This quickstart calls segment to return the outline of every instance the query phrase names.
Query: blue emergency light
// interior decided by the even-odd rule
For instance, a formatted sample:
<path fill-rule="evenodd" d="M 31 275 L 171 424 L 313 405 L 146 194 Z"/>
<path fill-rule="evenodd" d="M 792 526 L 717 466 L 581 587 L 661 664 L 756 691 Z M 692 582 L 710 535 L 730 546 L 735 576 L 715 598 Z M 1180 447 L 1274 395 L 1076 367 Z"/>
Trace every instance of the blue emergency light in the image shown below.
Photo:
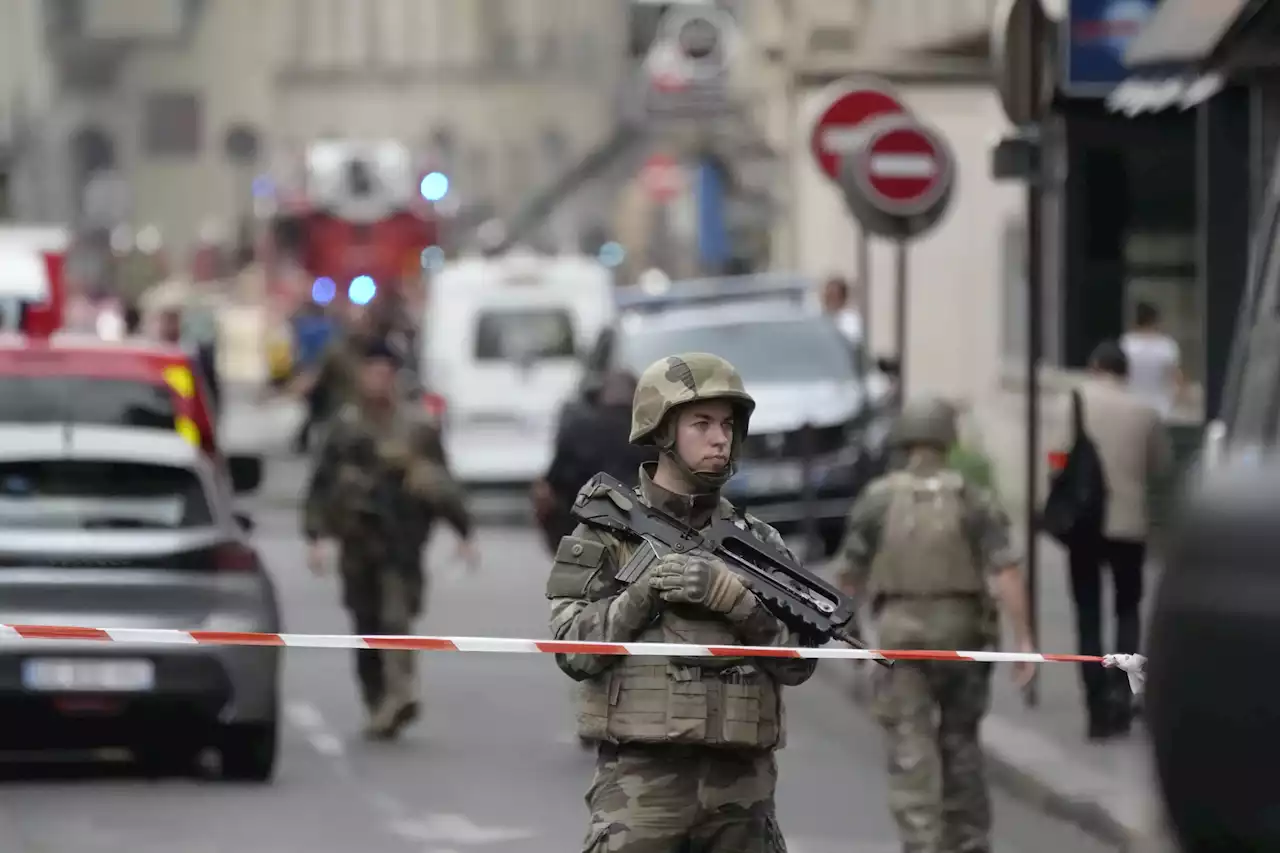
<path fill-rule="evenodd" d="M 367 305 L 374 297 L 376 293 L 376 284 L 370 275 L 361 275 L 353 279 L 349 286 L 348 297 L 351 303 L 357 305 Z"/>
<path fill-rule="evenodd" d="M 445 198 L 449 189 L 449 178 L 441 172 L 431 172 L 422 179 L 420 186 L 420 192 L 423 198 L 430 202 L 437 202 Z"/>
<path fill-rule="evenodd" d="M 330 278 L 326 277 L 322 277 L 315 280 L 311 292 L 313 301 L 321 305 L 329 304 L 336 297 L 336 283 Z"/>

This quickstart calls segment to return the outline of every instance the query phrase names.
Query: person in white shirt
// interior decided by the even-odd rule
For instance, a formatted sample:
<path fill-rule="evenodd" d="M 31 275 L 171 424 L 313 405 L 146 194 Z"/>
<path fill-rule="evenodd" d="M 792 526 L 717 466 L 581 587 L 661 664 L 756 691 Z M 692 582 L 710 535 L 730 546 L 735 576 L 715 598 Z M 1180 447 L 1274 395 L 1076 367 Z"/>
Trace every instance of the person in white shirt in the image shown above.
<path fill-rule="evenodd" d="M 852 342 L 862 342 L 864 333 L 863 319 L 859 308 L 854 302 L 849 284 L 843 277 L 834 274 L 825 282 L 822 293 L 822 301 L 823 309 L 831 318 L 842 335 Z"/>
<path fill-rule="evenodd" d="M 1159 310 L 1151 303 L 1141 302 L 1136 306 L 1134 328 L 1122 337 L 1121 344 L 1129 364 L 1129 388 L 1158 412 L 1166 420 L 1173 408 L 1182 384 L 1180 347 L 1174 339 L 1160 328 Z"/>

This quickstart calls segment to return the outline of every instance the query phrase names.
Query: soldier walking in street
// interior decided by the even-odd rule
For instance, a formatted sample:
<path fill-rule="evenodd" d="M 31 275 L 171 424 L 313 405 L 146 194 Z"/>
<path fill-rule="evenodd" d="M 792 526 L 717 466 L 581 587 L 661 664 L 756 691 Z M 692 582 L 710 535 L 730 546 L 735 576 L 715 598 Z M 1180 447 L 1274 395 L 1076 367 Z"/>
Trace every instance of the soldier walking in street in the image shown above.
<path fill-rule="evenodd" d="M 399 364 L 402 357 L 387 342 L 378 319 L 367 307 L 351 306 L 342 327 L 330 340 L 316 362 L 303 372 L 293 387 L 293 392 L 300 398 L 315 404 L 317 410 L 311 416 L 313 426 L 327 424 L 330 418 L 349 404 L 359 403 L 361 395 L 361 376 L 364 352 L 373 342 L 389 350 Z"/>
<path fill-rule="evenodd" d="M 578 735 L 599 742 L 595 777 L 587 796 L 591 816 L 584 853 L 666 853 L 694 849 L 708 853 L 785 853 L 774 805 L 777 771 L 774 754 L 785 742 L 781 687 L 801 685 L 812 676 L 816 661 L 803 659 L 622 657 L 574 653 L 556 656 L 560 668 L 578 683 Z M 796 633 L 772 613 L 719 558 L 672 553 L 654 562 L 631 583 L 617 579 L 620 569 L 645 542 L 639 537 L 582 524 L 560 542 L 547 586 L 553 636 L 561 640 L 596 642 L 672 642 L 702 644 L 795 646 L 814 642 Z M 700 530 L 716 519 L 728 519 L 770 546 L 789 554 L 776 530 L 736 509 L 719 495 L 732 473 L 755 406 L 735 368 L 718 356 L 696 353 L 665 358 L 650 366 L 639 378 L 632 409 L 631 443 L 657 447 L 659 460 L 641 466 L 639 487 L 631 494 L 611 496 L 614 501 L 640 500 Z M 579 494 L 578 501 L 609 500 L 608 487 L 593 481 Z"/>
<path fill-rule="evenodd" d="M 1032 651 L 1026 592 L 1018 557 L 1011 543 L 1008 519 L 991 496 L 946 465 L 947 454 L 957 440 L 956 412 L 945 400 L 923 399 L 905 404 L 890 440 L 904 459 L 902 467 L 870 484 L 853 507 L 838 560 L 840 586 L 848 593 L 865 595 L 872 605 L 879 646 L 888 649 L 982 649 L 999 645 L 998 599 L 1013 626 L 1019 651 Z M 894 668 L 875 671 L 873 708 L 887 738 L 890 806 L 898 824 L 904 853 L 990 853 L 991 812 L 978 729 L 989 705 L 991 664 L 970 662 L 898 661 Z M 1016 664 L 1015 679 L 1024 686 L 1033 674 L 1032 664 Z"/>
<path fill-rule="evenodd" d="M 472 524 L 460 490 L 439 459 L 436 430 L 417 409 L 402 402 L 396 391 L 397 357 L 385 343 L 376 339 L 365 342 L 359 378 L 359 398 L 335 414 L 319 454 L 305 499 L 304 526 L 312 569 L 320 573 L 328 561 L 328 542 L 336 540 L 344 606 L 350 611 L 356 635 L 412 634 L 412 621 L 423 610 L 426 582 L 422 553 L 434 516 L 444 516 L 461 538 L 460 555 L 473 568 L 477 557 L 470 538 Z M 357 675 L 369 717 L 367 733 L 374 738 L 392 738 L 419 714 L 413 651 L 361 651 L 356 652 Z"/>

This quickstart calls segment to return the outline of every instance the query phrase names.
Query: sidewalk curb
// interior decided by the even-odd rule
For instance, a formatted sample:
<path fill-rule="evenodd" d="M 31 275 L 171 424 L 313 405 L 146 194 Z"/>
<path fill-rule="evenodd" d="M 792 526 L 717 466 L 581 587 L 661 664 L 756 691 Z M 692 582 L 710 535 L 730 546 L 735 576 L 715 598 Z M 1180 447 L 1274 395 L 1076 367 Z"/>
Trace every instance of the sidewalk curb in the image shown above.
<path fill-rule="evenodd" d="M 989 714 L 983 724 L 982 737 L 988 775 L 991 782 L 1016 798 L 1047 815 L 1073 825 L 1102 842 L 1116 847 L 1123 853 L 1133 853 L 1149 849 L 1153 836 L 1142 808 L 1130 804 L 1108 804 L 1098 793 L 1104 781 L 1102 772 L 1084 767 L 1072 758 L 1064 747 L 998 715 Z M 856 707 L 867 709 L 869 697 L 852 668 L 842 672 L 829 664 L 816 669 L 831 681 L 840 684 Z M 1077 776 L 1079 784 L 1073 786 L 1061 783 L 1054 776 Z M 1045 772 L 1051 768 L 1058 773 Z"/>

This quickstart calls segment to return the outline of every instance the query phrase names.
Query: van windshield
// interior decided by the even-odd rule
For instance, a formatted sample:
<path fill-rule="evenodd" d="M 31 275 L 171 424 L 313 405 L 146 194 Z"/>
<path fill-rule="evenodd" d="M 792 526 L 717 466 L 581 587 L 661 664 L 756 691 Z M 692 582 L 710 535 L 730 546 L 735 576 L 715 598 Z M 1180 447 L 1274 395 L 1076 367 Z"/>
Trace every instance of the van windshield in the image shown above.
<path fill-rule="evenodd" d="M 485 311 L 477 317 L 475 356 L 477 361 L 537 360 L 555 358 L 573 358 L 575 354 L 575 337 L 573 319 L 567 310 L 560 308 L 523 308 Z"/>

